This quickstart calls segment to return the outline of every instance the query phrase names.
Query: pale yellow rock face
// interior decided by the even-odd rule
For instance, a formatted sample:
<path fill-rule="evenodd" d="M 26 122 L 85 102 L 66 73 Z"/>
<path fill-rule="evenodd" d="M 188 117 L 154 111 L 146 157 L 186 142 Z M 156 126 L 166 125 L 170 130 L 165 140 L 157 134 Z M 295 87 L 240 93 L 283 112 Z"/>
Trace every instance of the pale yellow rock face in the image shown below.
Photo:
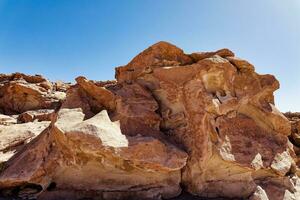
<path fill-rule="evenodd" d="M 11 113 L 21 114 L 17 117 L 0 116 L 0 123 L 8 123 L 4 127 L 27 126 L 31 123 L 15 124 L 20 122 L 47 123 L 42 121 L 52 120 L 50 125 L 16 154 L 10 153 L 0 175 L 0 188 L 7 194 L 17 190 L 17 196 L 25 198 L 52 199 L 80 199 L 85 198 L 98 199 L 166 199 L 178 196 L 182 189 L 194 195 L 206 198 L 233 198 L 257 200 L 283 200 L 300 198 L 299 160 L 300 150 L 300 120 L 288 115 L 289 120 L 275 108 L 273 92 L 279 88 L 279 83 L 274 76 L 257 74 L 253 65 L 249 62 L 237 57 L 228 48 L 212 52 L 185 54 L 181 49 L 166 42 L 159 42 L 142 52 L 126 65 L 116 68 L 116 81 L 97 82 L 89 80 L 84 77 L 77 77 L 75 85 L 60 83 L 51 83 L 40 77 L 22 75 L 0 76 L 0 110 L 4 114 Z M 12 137 L 11 141 L 22 141 L 6 133 L 2 138 Z M 27 132 L 16 131 L 26 139 Z M 57 106 L 48 106 L 48 99 Z M 17 100 L 12 103 L 7 102 L 12 97 Z M 24 99 L 24 91 L 29 96 Z"/>

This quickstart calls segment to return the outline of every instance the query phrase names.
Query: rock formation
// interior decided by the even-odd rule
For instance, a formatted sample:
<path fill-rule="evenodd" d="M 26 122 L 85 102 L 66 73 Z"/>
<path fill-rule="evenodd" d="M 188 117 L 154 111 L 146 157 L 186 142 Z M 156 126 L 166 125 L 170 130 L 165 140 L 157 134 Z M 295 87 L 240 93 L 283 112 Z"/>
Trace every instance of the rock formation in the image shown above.
<path fill-rule="evenodd" d="M 4 125 L 0 125 L 0 138 L 1 136 L 0 145 L 0 163 L 6 162 L 8 160 L 19 150 L 27 143 L 28 143 L 37 136 L 46 128 L 49 126 L 50 122 L 29 122 L 31 123 L 18 124 Z"/>
<path fill-rule="evenodd" d="M 3 161 L 0 177 L 0 186 L 3 195 L 25 198 L 52 199 L 62 198 L 69 199 L 89 198 L 94 199 L 166 199 L 178 196 L 182 190 L 200 197 L 211 198 L 239 198 L 255 200 L 277 200 L 300 199 L 300 187 L 298 153 L 300 126 L 297 120 L 288 115 L 289 120 L 275 108 L 273 92 L 279 88 L 279 84 L 273 75 L 260 75 L 256 73 L 253 65 L 245 60 L 235 57 L 234 53 L 227 49 L 210 52 L 186 54 L 179 48 L 166 42 L 159 42 L 142 52 L 126 65 L 116 68 L 116 81 L 97 82 L 81 77 L 76 78 L 76 84 L 52 83 L 39 76 L 29 76 L 22 74 L 2 75 L 0 79 L 0 106 L 2 113 L 0 120 L 1 154 L 10 153 Z M 16 130 L 14 134 L 7 132 L 7 126 L 11 130 Z M 21 132 L 27 129 L 35 133 Z M 31 130 L 28 126 L 41 128 Z M 13 148 L 21 144 L 21 148 Z"/>
<path fill-rule="evenodd" d="M 298 112 L 294 113 L 288 112 L 289 113 L 285 113 L 285 115 L 290 121 L 292 129 L 291 135 L 289 136 L 290 140 L 293 144 L 294 146 L 294 150 L 296 154 L 298 159 L 296 160 L 297 164 L 297 165 L 300 169 L 300 113 Z M 300 176 L 300 171 L 297 172 L 298 176 Z"/>
<path fill-rule="evenodd" d="M 31 110 L 56 108 L 60 100 L 63 100 L 65 96 L 65 92 L 56 91 L 51 83 L 46 79 L 38 75 L 33 76 L 29 76 L 24 74 L 18 73 L 8 75 L 0 75 L 0 110 L 5 114 L 16 114 Z"/>
<path fill-rule="evenodd" d="M 290 120 L 292 129 L 291 140 L 297 147 L 300 147 L 300 113 L 295 113 L 287 112 L 289 113 L 285 113 L 285 116 Z"/>
<path fill-rule="evenodd" d="M 122 134 L 118 122 L 111 122 L 105 109 L 88 120 L 84 120 L 84 115 L 80 109 L 63 109 L 58 112 L 57 118 L 49 128 L 42 132 L 36 140 L 28 145 L 25 150 L 8 162 L 9 167 L 2 173 L 1 178 L 0 186 L 11 188 L 16 186 L 27 187 L 25 192 L 21 188 L 17 191 L 17 195 L 32 198 L 38 196 L 48 198 L 48 194 L 51 198 L 60 198 L 62 193 L 70 199 L 80 196 L 76 191 L 90 191 L 101 196 L 105 199 L 115 199 L 124 198 L 137 199 L 146 198 L 157 199 L 161 197 L 169 198 L 180 194 L 181 190 L 179 186 L 181 179 L 180 169 L 185 165 L 187 156 L 184 152 L 177 149 L 174 146 L 165 144 L 154 138 L 148 137 L 127 137 Z M 47 188 L 53 184 L 58 191 L 51 192 L 47 193 Z"/>

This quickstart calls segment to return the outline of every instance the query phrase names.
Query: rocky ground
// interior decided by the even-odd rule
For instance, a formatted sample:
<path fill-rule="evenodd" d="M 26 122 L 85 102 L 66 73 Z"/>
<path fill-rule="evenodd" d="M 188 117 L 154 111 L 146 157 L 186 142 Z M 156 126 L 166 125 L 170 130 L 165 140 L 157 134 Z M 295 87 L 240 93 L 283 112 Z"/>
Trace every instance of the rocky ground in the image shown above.
<path fill-rule="evenodd" d="M 38 75 L 27 75 L 19 73 L 8 75 L 0 74 L 0 181 L 1 197 L 6 198 L 37 199 L 164 199 L 208 199 L 293 200 L 300 199 L 299 159 L 300 155 L 300 113 L 280 113 L 274 105 L 274 91 L 279 88 L 279 82 L 271 75 L 259 75 L 248 61 L 235 57 L 234 53 L 227 49 L 210 52 L 186 54 L 179 48 L 166 42 L 159 42 L 142 52 L 126 65 L 116 68 L 116 81 L 91 81 L 84 77 L 78 77 L 75 84 L 59 82 L 53 83 Z"/>

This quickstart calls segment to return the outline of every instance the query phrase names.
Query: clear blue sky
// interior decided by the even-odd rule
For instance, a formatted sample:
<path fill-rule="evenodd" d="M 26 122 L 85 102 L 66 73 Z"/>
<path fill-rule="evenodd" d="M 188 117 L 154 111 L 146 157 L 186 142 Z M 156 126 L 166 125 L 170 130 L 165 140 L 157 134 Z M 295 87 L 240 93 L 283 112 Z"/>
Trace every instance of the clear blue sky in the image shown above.
<path fill-rule="evenodd" d="M 52 80 L 58 80 L 71 81 L 79 75 L 83 75 L 90 79 L 99 80 L 114 79 L 114 67 L 128 63 L 132 57 L 153 43 L 163 40 L 168 41 L 182 48 L 188 53 L 195 51 L 211 51 L 226 47 L 234 51 L 238 57 L 245 58 L 254 64 L 258 73 L 272 73 L 281 81 L 281 88 L 276 94 L 276 105 L 283 111 L 300 111 L 300 0 L 189 0 L 117 0 L 80 0 L 0 0 L 0 73 L 22 72 L 32 74 L 41 74 Z"/>

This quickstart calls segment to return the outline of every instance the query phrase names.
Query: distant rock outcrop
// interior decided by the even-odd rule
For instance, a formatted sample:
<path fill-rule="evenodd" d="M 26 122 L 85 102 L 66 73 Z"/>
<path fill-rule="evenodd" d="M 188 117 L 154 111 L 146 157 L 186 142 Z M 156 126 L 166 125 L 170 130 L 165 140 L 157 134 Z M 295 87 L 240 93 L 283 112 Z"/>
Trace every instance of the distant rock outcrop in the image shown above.
<path fill-rule="evenodd" d="M 16 114 L 24 112 L 29 110 L 57 108 L 58 107 L 59 101 L 65 99 L 65 92 L 56 91 L 52 84 L 46 79 L 39 75 L 31 76 L 19 73 L 15 73 L 10 75 L 0 75 L 0 110 L 5 114 Z"/>
<path fill-rule="evenodd" d="M 23 198 L 54 199 L 62 198 L 67 199 L 166 199 L 178 196 L 182 190 L 200 197 L 219 198 L 239 198 L 255 200 L 262 199 L 277 200 L 300 199 L 299 161 L 300 123 L 293 114 L 286 114 L 287 118 L 275 108 L 273 92 L 279 88 L 279 84 L 273 75 L 260 75 L 256 73 L 253 65 L 245 60 L 235 57 L 234 53 L 227 49 L 210 52 L 186 54 L 179 48 L 166 42 L 159 42 L 142 52 L 126 65 L 116 68 L 116 81 L 97 82 L 88 80 L 84 77 L 77 77 L 76 84 L 52 83 L 39 76 L 29 76 L 22 74 L 4 75 L 0 76 L 0 108 L 2 112 L 0 119 L 0 135 L 2 148 L 0 154 L 4 156 L 0 177 L 0 187 L 4 196 L 15 196 Z M 15 136 L 7 131 L 7 127 L 16 132 Z M 21 131 L 27 127 L 36 127 L 40 128 L 29 128 L 27 133 Z M 20 148 L 12 148 L 21 144 Z"/>

